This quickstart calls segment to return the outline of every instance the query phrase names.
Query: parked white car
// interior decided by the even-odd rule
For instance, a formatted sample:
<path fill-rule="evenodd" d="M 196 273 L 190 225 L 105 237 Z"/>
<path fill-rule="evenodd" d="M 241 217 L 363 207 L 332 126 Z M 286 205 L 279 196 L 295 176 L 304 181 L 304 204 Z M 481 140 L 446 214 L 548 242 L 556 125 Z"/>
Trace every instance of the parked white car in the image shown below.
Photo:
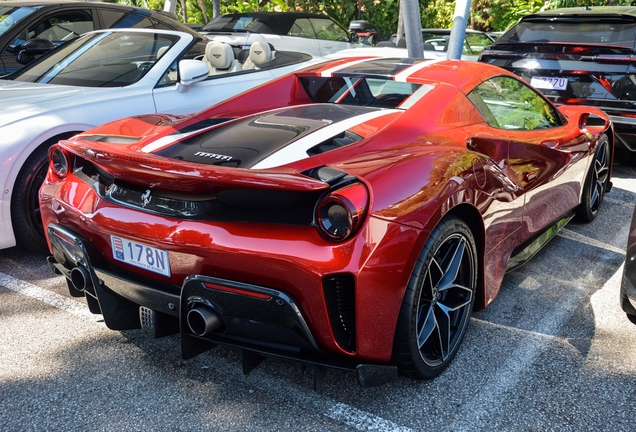
<path fill-rule="evenodd" d="M 152 113 L 184 114 L 196 112 L 284 74 L 320 61 L 306 54 L 277 51 L 273 59 L 268 46 L 249 55 L 249 66 L 236 61 L 234 51 L 229 47 L 186 32 L 137 29 L 110 29 L 87 33 L 76 40 L 63 45 L 5 80 L 0 80 L 0 214 L 0 249 L 18 244 L 35 249 L 46 246 L 39 213 L 38 191 L 47 169 L 47 151 L 52 144 L 103 123 L 129 116 Z M 157 122 L 166 121 L 166 117 L 157 116 Z"/>
<path fill-rule="evenodd" d="M 242 48 L 248 48 L 255 42 L 269 42 L 279 50 L 284 50 L 302 52 L 315 56 L 325 56 L 341 50 L 363 46 L 362 44 L 354 42 L 350 33 L 328 15 L 291 12 L 248 12 L 219 15 L 198 31 L 210 39 L 221 41 Z"/>

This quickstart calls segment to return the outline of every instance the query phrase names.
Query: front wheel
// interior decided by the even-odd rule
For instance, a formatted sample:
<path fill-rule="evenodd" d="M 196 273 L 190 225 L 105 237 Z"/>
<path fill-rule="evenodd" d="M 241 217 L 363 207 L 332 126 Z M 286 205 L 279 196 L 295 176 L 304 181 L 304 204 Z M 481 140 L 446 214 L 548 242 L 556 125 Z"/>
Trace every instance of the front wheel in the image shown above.
<path fill-rule="evenodd" d="M 596 218 L 604 197 L 609 182 L 610 162 L 610 147 L 607 135 L 602 134 L 599 138 L 592 162 L 583 187 L 582 198 L 582 202 L 576 210 L 576 219 L 581 222 L 591 222 Z"/>
<path fill-rule="evenodd" d="M 11 200 L 11 212 L 13 229 L 17 244 L 22 247 L 32 250 L 43 251 L 47 249 L 39 203 L 39 190 L 45 178 L 48 167 L 48 146 L 41 146 L 30 155 L 20 171 L 16 180 Z"/>
<path fill-rule="evenodd" d="M 431 379 L 440 374 L 451 362 L 458 350 L 465 333 L 473 307 L 478 279 L 478 265 L 476 244 L 470 228 L 460 219 L 452 215 L 443 219 L 432 232 L 421 252 L 408 284 L 401 308 L 394 342 L 393 359 L 402 374 L 409 377 L 419 379 Z"/>

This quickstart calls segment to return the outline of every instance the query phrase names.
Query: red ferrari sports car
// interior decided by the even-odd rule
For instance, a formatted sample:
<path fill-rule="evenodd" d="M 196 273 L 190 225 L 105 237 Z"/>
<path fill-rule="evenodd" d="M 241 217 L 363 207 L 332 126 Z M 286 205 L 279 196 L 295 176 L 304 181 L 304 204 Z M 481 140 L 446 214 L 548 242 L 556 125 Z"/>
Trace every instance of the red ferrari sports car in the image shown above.
<path fill-rule="evenodd" d="M 484 63 L 443 60 L 354 58 L 337 60 L 287 75 L 192 116 L 147 115 L 119 120 L 82 133 L 51 147 L 49 173 L 39 195 L 51 253 L 51 269 L 67 278 L 71 295 L 85 296 L 91 311 L 102 314 L 109 329 L 143 328 L 155 336 L 180 332 L 183 358 L 190 358 L 219 343 L 242 349 L 245 372 L 266 356 L 278 356 L 310 364 L 358 371 L 360 381 L 398 373 L 418 379 L 435 377 L 449 365 L 462 342 L 472 311 L 486 307 L 498 293 L 505 272 L 524 263 L 574 216 L 583 221 L 594 220 L 610 183 L 614 136 L 610 120 L 600 109 L 582 106 L 554 107 L 545 97 L 507 71 Z"/>

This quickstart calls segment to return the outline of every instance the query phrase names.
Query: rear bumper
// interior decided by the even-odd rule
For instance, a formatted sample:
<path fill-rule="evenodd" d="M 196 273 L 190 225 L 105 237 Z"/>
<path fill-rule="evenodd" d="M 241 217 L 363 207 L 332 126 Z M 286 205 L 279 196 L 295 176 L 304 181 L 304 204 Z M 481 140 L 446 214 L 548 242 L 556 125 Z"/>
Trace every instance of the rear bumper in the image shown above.
<path fill-rule="evenodd" d="M 289 294 L 273 289 L 201 275 L 192 275 L 186 279 L 181 287 L 177 287 L 178 295 L 114 275 L 92 265 L 88 251 L 90 244 L 73 232 L 57 225 L 49 225 L 48 232 L 53 256 L 49 258 L 49 264 L 55 272 L 64 275 L 75 290 L 84 293 L 92 312 L 102 314 L 106 325 L 113 330 L 123 330 L 141 328 L 144 324 L 140 317 L 140 306 L 155 311 L 167 323 L 172 317 L 181 331 L 184 357 L 188 358 L 199 353 L 198 340 L 260 351 L 275 355 L 350 369 L 354 369 L 357 362 L 329 361 L 329 355 L 319 347 L 297 303 Z M 220 330 L 203 336 L 194 334 L 187 322 L 188 311 L 198 306 L 208 307 L 219 315 L 223 324 Z"/>
<path fill-rule="evenodd" d="M 180 333 L 182 356 L 187 359 L 195 356 L 218 344 L 238 348 L 253 355 L 278 357 L 312 365 L 355 371 L 364 385 L 385 382 L 397 373 L 396 369 L 381 362 L 364 360 L 327 351 L 321 346 L 296 300 L 290 293 L 266 287 L 202 275 L 189 275 L 180 286 L 156 286 L 156 282 L 123 272 L 114 273 L 93 263 L 91 259 L 97 252 L 93 244 L 75 232 L 58 224 L 49 224 L 47 232 L 52 253 L 49 263 L 53 271 L 66 277 L 72 296 L 84 295 L 92 313 L 102 313 L 106 325 L 113 330 L 145 329 L 153 336 Z M 218 329 L 205 334 L 195 331 L 188 320 L 189 312 L 196 308 L 204 308 L 219 316 L 222 325 Z"/>

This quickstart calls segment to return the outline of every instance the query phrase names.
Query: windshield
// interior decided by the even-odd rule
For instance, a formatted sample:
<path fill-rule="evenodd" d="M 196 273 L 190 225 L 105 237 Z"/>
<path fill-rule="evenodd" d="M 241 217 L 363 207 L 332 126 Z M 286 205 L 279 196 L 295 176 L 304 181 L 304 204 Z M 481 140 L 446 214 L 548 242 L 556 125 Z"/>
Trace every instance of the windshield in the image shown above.
<path fill-rule="evenodd" d="M 70 43 L 63 45 L 41 61 L 27 67 L 11 78 L 17 81 L 44 83 L 92 87 L 118 87 L 130 85 L 142 78 L 166 50 L 170 46 L 178 40 L 178 36 L 168 34 L 121 32 L 105 32 L 86 35 Z"/>
<path fill-rule="evenodd" d="M 433 86 L 394 81 L 390 79 L 363 77 L 344 77 L 302 77 L 301 81 L 313 101 L 320 103 L 328 103 L 385 108 L 398 108 L 406 109 L 430 90 Z"/>
<path fill-rule="evenodd" d="M 521 21 L 502 36 L 497 42 L 501 43 L 512 42 L 556 42 L 582 44 L 605 44 L 633 48 L 636 37 L 636 22 L 621 19 L 588 17 L 588 19 L 583 19 L 572 17 L 559 18 L 537 18 Z"/>
<path fill-rule="evenodd" d="M 250 31 L 252 26 L 260 21 L 256 18 L 247 16 L 229 16 L 225 15 L 217 18 L 205 25 L 202 29 L 203 31 L 222 32 L 231 32 Z"/>
<path fill-rule="evenodd" d="M 10 29 L 17 23 L 24 18 L 36 11 L 39 7 L 0 7 L 0 36 L 6 32 Z"/>

